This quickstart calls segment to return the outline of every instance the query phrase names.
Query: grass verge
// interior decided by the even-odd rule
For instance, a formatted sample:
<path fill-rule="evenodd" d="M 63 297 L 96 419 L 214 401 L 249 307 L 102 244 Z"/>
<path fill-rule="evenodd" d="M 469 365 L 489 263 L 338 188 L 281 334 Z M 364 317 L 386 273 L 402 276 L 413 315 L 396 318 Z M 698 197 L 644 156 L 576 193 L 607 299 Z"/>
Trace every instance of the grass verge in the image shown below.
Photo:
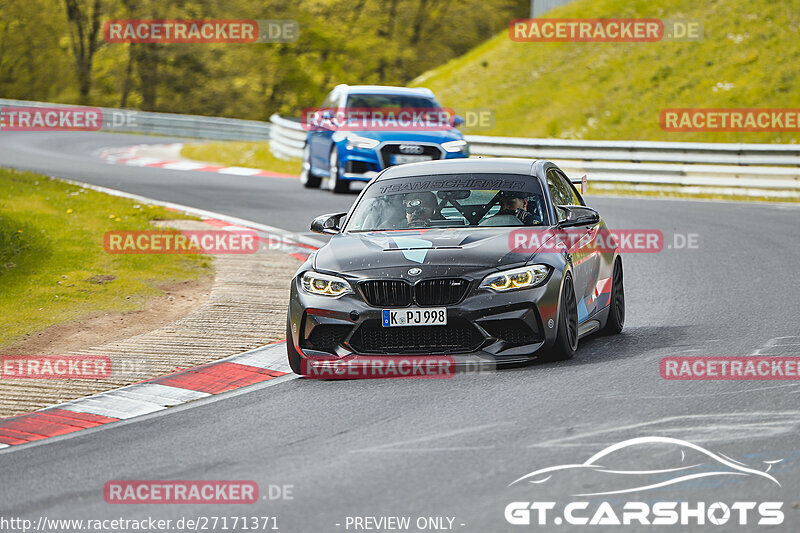
<path fill-rule="evenodd" d="M 189 144 L 185 145 L 181 152 L 182 156 L 191 159 L 229 166 L 240 166 L 260 169 L 280 173 L 299 175 L 301 168 L 301 160 L 284 160 L 275 157 L 270 151 L 268 142 L 222 142 L 216 142 Z"/>
<path fill-rule="evenodd" d="M 133 200 L 111 196 L 37 174 L 0 169 L 0 347 L 8 346 L 28 335 L 56 324 L 72 321 L 100 312 L 122 312 L 144 309 L 147 298 L 163 293 L 162 287 L 212 274 L 210 258 L 200 255 L 148 255 L 128 254 L 112 255 L 105 252 L 102 244 L 105 231 L 154 229 L 150 222 L 157 220 L 191 218 L 157 206 L 136 204 Z"/>
<path fill-rule="evenodd" d="M 704 38 L 691 42 L 611 43 L 573 42 L 557 43 L 511 42 L 507 30 L 460 57 L 418 77 L 411 85 L 430 87 L 442 104 L 461 112 L 488 109 L 494 113 L 494 124 L 486 129 L 464 128 L 465 133 L 522 137 L 625 140 L 782 143 L 800 143 L 799 131 L 771 132 L 663 132 L 659 126 L 659 113 L 666 108 L 800 108 L 800 75 L 796 66 L 800 63 L 800 11 L 797 0 L 778 2 L 771 0 L 662 0 L 577 0 L 547 13 L 546 18 L 605 18 L 628 17 L 697 19 L 703 24 Z"/>

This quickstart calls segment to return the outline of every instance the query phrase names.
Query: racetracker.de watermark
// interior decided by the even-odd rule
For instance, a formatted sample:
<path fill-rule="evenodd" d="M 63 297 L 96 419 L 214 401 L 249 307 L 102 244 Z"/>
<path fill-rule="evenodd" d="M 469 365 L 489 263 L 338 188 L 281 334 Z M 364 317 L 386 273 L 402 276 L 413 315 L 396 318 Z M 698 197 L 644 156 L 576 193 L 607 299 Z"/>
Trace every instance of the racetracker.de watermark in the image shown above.
<path fill-rule="evenodd" d="M 42 107 L 0 107 L 0 131 L 97 131 L 103 129 L 117 129 L 134 128 L 138 125 L 136 112 L 123 110 L 103 110 L 99 108 L 74 106 L 66 107 L 56 107 L 44 106 Z"/>
<path fill-rule="evenodd" d="M 666 242 L 662 231 L 654 229 L 603 229 L 599 230 L 573 229 L 565 229 L 561 230 L 525 228 L 511 231 L 508 238 L 509 250 L 518 253 L 562 253 L 566 251 L 573 251 L 609 253 L 658 253 L 664 250 L 695 250 L 700 248 L 700 236 L 696 233 L 674 233 L 671 242 Z"/>
<path fill-rule="evenodd" d="M 259 501 L 259 487 L 256 482 L 244 480 L 112 480 L 104 484 L 103 492 L 105 501 L 110 504 L 251 504 Z"/>
<path fill-rule="evenodd" d="M 299 23 L 294 20 L 240 19 L 208 19 L 186 20 L 144 19 L 118 19 L 106 21 L 103 26 L 103 36 L 106 42 L 114 43 L 284 43 L 296 41 L 299 36 Z"/>
<path fill-rule="evenodd" d="M 256 232 L 244 230 L 240 231 L 214 230 L 158 230 L 118 231 L 106 231 L 103 240 L 103 245 L 106 252 L 110 254 L 251 254 L 257 252 L 259 248 L 259 239 Z"/>
<path fill-rule="evenodd" d="M 450 108 L 386 107 L 358 107 L 332 108 L 315 107 L 302 109 L 300 120 L 301 127 L 307 131 L 339 130 L 358 131 L 445 131 L 460 126 L 470 128 L 474 130 L 489 129 L 495 125 L 495 112 L 490 109 L 469 109 L 458 112 Z"/>
<path fill-rule="evenodd" d="M 691 108 L 662 109 L 659 118 L 659 123 L 662 130 L 669 132 L 800 132 L 800 109 L 732 108 L 715 108 L 711 109 Z"/>
<path fill-rule="evenodd" d="M 770 356 L 709 357 L 675 356 L 662 358 L 659 367 L 661 378 L 669 380 L 800 380 L 800 357 Z"/>
<path fill-rule="evenodd" d="M 17 356 L 0 356 L 0 379 L 105 379 L 110 377 L 112 372 L 112 360 L 107 356 L 83 355 L 58 356 L 54 355 L 38 356 L 25 355 Z"/>
<path fill-rule="evenodd" d="M 329 379 L 366 379 L 389 378 L 450 378 L 456 373 L 456 363 L 453 357 L 449 356 L 396 356 L 392 357 L 380 356 L 359 356 L 355 358 L 338 360 L 326 359 L 301 359 L 301 370 L 306 378 Z"/>
<path fill-rule="evenodd" d="M 625 42 L 696 41 L 703 38 L 703 25 L 699 20 L 691 19 L 625 18 L 531 18 L 512 20 L 509 24 L 508 34 L 510 39 L 517 42 Z"/>

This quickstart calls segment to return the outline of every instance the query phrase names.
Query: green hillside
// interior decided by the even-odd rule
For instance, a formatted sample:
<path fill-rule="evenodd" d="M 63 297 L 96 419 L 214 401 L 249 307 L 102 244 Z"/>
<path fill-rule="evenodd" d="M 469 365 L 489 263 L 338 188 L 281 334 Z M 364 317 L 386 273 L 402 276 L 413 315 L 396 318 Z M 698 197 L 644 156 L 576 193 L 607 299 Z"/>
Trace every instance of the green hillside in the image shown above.
<path fill-rule="evenodd" d="M 659 3 L 646 0 L 579 0 L 548 13 L 546 17 L 591 18 L 639 17 L 656 18 L 695 18 L 703 22 L 704 39 L 693 42 L 619 43 L 554 43 L 512 42 L 504 31 L 472 51 L 416 78 L 411 84 L 432 88 L 442 103 L 459 111 L 490 108 L 495 114 L 495 124 L 487 129 L 466 128 L 466 132 L 474 134 L 583 139 L 621 139 L 726 142 L 795 143 L 800 141 L 799 132 L 757 132 L 741 133 L 663 132 L 659 125 L 659 112 L 665 108 L 800 108 L 800 0 L 663 0 Z"/>

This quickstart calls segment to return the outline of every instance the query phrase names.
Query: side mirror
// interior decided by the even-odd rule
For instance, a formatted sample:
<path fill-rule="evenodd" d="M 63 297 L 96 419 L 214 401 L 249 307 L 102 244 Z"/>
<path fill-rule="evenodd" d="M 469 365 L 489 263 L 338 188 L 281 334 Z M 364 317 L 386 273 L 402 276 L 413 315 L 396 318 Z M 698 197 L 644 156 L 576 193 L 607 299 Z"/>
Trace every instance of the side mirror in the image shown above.
<path fill-rule="evenodd" d="M 310 230 L 317 233 L 328 234 L 332 235 L 339 233 L 341 229 L 339 225 L 341 220 L 347 213 L 339 213 L 337 214 L 327 214 L 316 217 L 311 223 Z"/>
<path fill-rule="evenodd" d="M 592 226 L 600 222 L 600 217 L 598 212 L 591 208 L 583 206 L 571 205 L 560 205 L 556 207 L 559 215 L 563 214 L 563 218 L 559 216 L 558 226 L 561 228 L 567 227 L 588 226 Z"/>
<path fill-rule="evenodd" d="M 454 115 L 451 119 L 451 124 L 455 127 L 457 127 L 465 123 L 465 119 L 462 117 L 458 115 Z"/>

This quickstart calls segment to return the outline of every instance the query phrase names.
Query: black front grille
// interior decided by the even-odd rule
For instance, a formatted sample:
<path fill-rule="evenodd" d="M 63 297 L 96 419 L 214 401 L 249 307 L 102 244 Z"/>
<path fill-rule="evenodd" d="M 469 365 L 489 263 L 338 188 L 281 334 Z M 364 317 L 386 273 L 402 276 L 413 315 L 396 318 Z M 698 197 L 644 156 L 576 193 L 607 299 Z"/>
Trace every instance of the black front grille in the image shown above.
<path fill-rule="evenodd" d="M 344 341 L 353 326 L 342 325 L 320 324 L 313 329 L 305 346 L 306 347 L 325 352 L 334 353 L 336 348 Z"/>
<path fill-rule="evenodd" d="M 360 284 L 361 289 L 367 302 L 371 305 L 381 307 L 401 307 L 409 305 L 411 301 L 412 290 L 411 285 L 403 281 L 397 280 L 378 280 L 374 281 L 367 281 Z"/>
<path fill-rule="evenodd" d="M 469 286 L 469 281 L 460 278 L 429 279 L 422 281 L 413 286 L 403 280 L 378 280 L 361 282 L 360 286 L 366 300 L 369 304 L 378 307 L 404 307 L 412 304 L 412 292 L 415 303 L 421 306 L 432 306 L 451 305 L 460 301 L 465 295 Z"/>
<path fill-rule="evenodd" d="M 541 337 L 533 330 L 521 319 L 507 319 L 505 320 L 498 320 L 482 322 L 481 326 L 492 336 L 512 344 L 523 345 L 541 341 Z"/>
<path fill-rule="evenodd" d="M 413 354 L 417 355 L 440 354 L 447 354 L 476 351 L 484 339 L 475 327 L 465 320 L 456 319 L 444 326 L 421 326 L 383 327 L 379 320 L 366 320 L 354 333 L 350 340 L 350 344 L 357 352 L 367 354 Z"/>
<path fill-rule="evenodd" d="M 466 293 L 469 285 L 467 280 L 456 278 L 449 278 L 445 279 L 435 279 L 422 281 L 415 286 L 415 298 L 417 303 L 422 306 L 449 305 L 454 304 L 461 300 Z"/>
<path fill-rule="evenodd" d="M 381 157 L 384 167 L 388 167 L 391 166 L 391 156 L 397 154 L 401 154 L 400 148 L 400 144 L 387 144 L 382 147 L 380 153 L 381 153 Z M 422 152 L 414 154 L 412 155 L 425 155 L 430 156 L 433 160 L 437 160 L 441 158 L 441 152 L 438 147 L 430 145 L 418 145 L 422 148 Z M 413 143 L 402 143 L 405 144 L 415 144 Z"/>

